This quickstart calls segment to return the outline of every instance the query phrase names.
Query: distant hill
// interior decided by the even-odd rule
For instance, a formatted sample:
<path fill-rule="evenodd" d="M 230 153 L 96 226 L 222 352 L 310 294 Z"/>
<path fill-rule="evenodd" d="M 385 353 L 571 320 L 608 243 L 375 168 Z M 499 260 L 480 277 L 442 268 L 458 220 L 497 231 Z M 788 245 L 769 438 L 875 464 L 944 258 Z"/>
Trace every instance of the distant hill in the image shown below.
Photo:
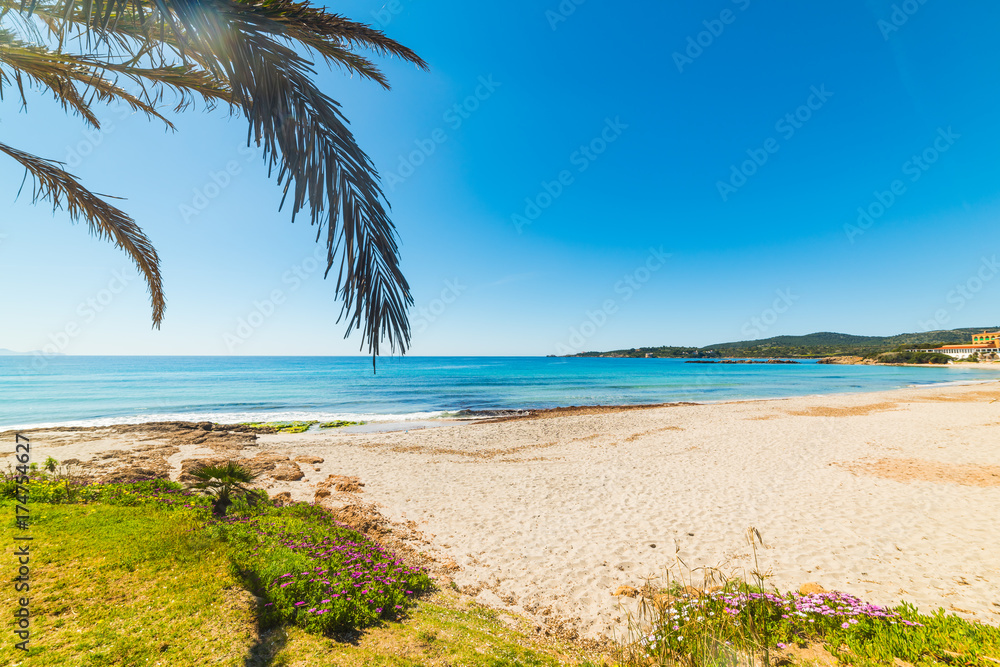
<path fill-rule="evenodd" d="M 820 332 L 799 336 L 777 336 L 765 339 L 719 343 L 699 348 L 666 346 L 637 348 L 604 352 L 586 352 L 572 356 L 639 358 L 650 356 L 656 358 L 750 357 L 774 358 L 779 357 L 819 357 L 845 355 L 872 356 L 885 352 L 912 347 L 935 347 L 939 345 L 971 342 L 971 335 L 986 331 L 997 331 L 997 327 L 970 328 L 899 334 L 891 336 L 866 336 L 829 332 Z"/>
<path fill-rule="evenodd" d="M 25 353 L 13 351 L 5 348 L 0 348 L 0 356 L 19 356 Z"/>

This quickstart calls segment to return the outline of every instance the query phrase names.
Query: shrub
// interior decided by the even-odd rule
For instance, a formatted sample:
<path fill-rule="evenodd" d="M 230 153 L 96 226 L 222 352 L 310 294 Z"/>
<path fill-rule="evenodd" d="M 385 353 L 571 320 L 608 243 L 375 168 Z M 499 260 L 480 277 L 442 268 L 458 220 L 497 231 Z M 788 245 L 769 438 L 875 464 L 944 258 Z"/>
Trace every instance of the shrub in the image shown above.
<path fill-rule="evenodd" d="M 946 364 L 952 361 L 952 358 L 947 355 L 939 353 L 935 353 L 908 351 L 901 352 L 891 352 L 878 355 L 877 360 L 882 363 L 934 364 Z"/>
<path fill-rule="evenodd" d="M 202 465 L 190 473 L 199 481 L 192 484 L 191 488 L 206 491 L 214 497 L 212 502 L 213 514 L 221 517 L 225 516 L 235 497 L 243 497 L 252 505 L 261 498 L 262 491 L 252 489 L 247 486 L 256 479 L 257 475 L 234 461 L 230 461 L 221 465 Z"/>
<path fill-rule="evenodd" d="M 234 572 L 266 599 L 264 619 L 267 624 L 282 622 L 295 624 L 311 632 L 324 633 L 372 625 L 380 620 L 397 617 L 413 604 L 414 596 L 430 588 L 430 579 L 423 571 L 406 565 L 394 555 L 364 535 L 337 523 L 321 508 L 299 503 L 280 508 L 265 509 L 259 516 L 236 517 L 217 524 L 217 529 L 229 541 Z"/>

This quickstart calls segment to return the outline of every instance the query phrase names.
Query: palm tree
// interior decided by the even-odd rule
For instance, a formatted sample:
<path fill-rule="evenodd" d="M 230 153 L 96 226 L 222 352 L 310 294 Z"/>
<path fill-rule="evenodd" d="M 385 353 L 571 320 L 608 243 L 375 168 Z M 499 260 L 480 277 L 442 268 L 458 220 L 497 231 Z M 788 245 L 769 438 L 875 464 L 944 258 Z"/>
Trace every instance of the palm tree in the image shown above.
<path fill-rule="evenodd" d="M 251 504 L 256 502 L 260 497 L 259 492 L 246 486 L 256 479 L 257 475 L 232 460 L 222 465 L 203 465 L 190 473 L 198 482 L 191 484 L 191 488 L 205 490 L 215 496 L 213 503 L 213 514 L 218 517 L 224 517 L 232 503 L 233 496 L 244 496 Z"/>
<path fill-rule="evenodd" d="M 210 109 L 219 106 L 248 119 L 248 140 L 262 149 L 264 159 L 282 189 L 281 206 L 290 202 L 292 219 L 304 209 L 327 248 L 327 274 L 338 264 L 336 292 L 349 333 L 359 328 L 374 362 L 384 338 L 392 351 L 405 352 L 411 335 L 405 309 L 413 303 L 407 282 L 400 271 L 395 232 L 373 163 L 356 143 L 338 103 L 317 89 L 311 57 L 389 88 L 383 73 L 362 51 L 397 57 L 426 69 L 426 63 L 414 53 L 371 27 L 312 6 L 309 1 L 273 0 L 0 0 L 0 95 L 10 89 L 26 104 L 25 85 L 51 93 L 57 102 L 95 128 L 101 127 L 93 107 L 119 101 L 174 128 L 163 114 L 171 91 L 173 111 L 188 109 L 199 99 Z M 27 153 L 0 141 L 0 152 L 23 165 L 34 182 L 33 201 L 44 200 L 87 222 L 92 233 L 115 242 L 135 263 L 150 289 L 153 326 L 158 328 L 164 315 L 165 301 L 156 249 L 133 219 L 84 186 L 59 163 Z"/>

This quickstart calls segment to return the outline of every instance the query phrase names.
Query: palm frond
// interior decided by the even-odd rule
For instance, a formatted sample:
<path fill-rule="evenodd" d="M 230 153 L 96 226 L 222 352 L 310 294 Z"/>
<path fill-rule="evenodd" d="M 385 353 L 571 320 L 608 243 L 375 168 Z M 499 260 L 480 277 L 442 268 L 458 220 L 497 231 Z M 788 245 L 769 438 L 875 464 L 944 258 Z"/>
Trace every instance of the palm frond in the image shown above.
<path fill-rule="evenodd" d="M 159 113 L 153 105 L 134 96 L 103 76 L 100 69 L 94 61 L 50 50 L 44 47 L 27 44 L 8 31 L 0 30 L 0 96 L 4 85 L 10 85 L 9 75 L 2 70 L 4 66 L 11 69 L 21 97 L 22 105 L 26 105 L 23 78 L 27 78 L 52 92 L 65 109 L 72 109 L 94 127 L 100 127 L 99 122 L 91 108 L 93 101 L 84 96 L 89 92 L 104 104 L 117 100 L 124 102 L 136 111 L 141 111 L 152 117 L 156 117 L 171 127 L 170 122 Z"/>
<path fill-rule="evenodd" d="M 294 0 L 51 0 L 40 2 L 0 0 L 0 7 L 17 8 L 26 15 L 35 15 L 60 41 L 85 38 L 91 51 L 105 49 L 92 64 L 129 77 L 121 68 L 131 68 L 136 80 L 148 79 L 154 86 L 171 85 L 166 67 L 185 67 L 178 75 L 186 91 L 212 103 L 224 101 L 246 116 L 249 124 L 248 143 L 260 146 L 270 173 L 275 173 L 283 194 L 279 208 L 290 203 L 292 218 L 306 209 L 320 239 L 326 229 L 327 275 L 338 264 L 337 292 L 348 334 L 359 329 L 374 361 L 385 340 L 392 351 L 406 352 L 410 337 L 407 309 L 413 303 L 408 284 L 400 271 L 396 235 L 374 164 L 358 145 L 337 102 L 322 93 L 315 85 L 313 64 L 301 52 L 318 54 L 322 59 L 388 87 L 384 74 L 357 49 L 367 49 L 378 55 L 397 57 L 424 69 L 428 65 L 413 52 L 373 28 Z M 145 94 L 143 101 L 157 101 L 161 98 Z M 157 75 L 144 76 L 139 64 Z"/>
<path fill-rule="evenodd" d="M 111 240 L 131 258 L 145 279 L 151 299 L 154 327 L 159 328 L 165 309 L 165 303 L 159 266 L 159 258 L 150 241 L 130 217 L 85 188 L 70 174 L 61 168 L 60 163 L 41 158 L 0 143 L 0 151 L 20 163 L 34 179 L 33 202 L 44 200 L 51 202 L 54 209 L 65 208 L 72 220 L 85 219 L 91 232 L 99 238 Z"/>

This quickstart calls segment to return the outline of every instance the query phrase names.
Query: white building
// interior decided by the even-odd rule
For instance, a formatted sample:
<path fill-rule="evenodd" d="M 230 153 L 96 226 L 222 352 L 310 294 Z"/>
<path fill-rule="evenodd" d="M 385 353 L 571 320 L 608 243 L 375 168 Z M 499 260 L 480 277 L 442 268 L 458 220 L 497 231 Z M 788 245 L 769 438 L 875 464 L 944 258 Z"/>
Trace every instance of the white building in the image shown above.
<path fill-rule="evenodd" d="M 920 350 L 920 351 L 944 354 L 956 359 L 965 359 L 975 354 L 981 359 L 992 358 L 996 358 L 998 351 L 998 347 L 994 342 L 989 344 L 971 344 L 949 345 L 931 349 Z"/>

